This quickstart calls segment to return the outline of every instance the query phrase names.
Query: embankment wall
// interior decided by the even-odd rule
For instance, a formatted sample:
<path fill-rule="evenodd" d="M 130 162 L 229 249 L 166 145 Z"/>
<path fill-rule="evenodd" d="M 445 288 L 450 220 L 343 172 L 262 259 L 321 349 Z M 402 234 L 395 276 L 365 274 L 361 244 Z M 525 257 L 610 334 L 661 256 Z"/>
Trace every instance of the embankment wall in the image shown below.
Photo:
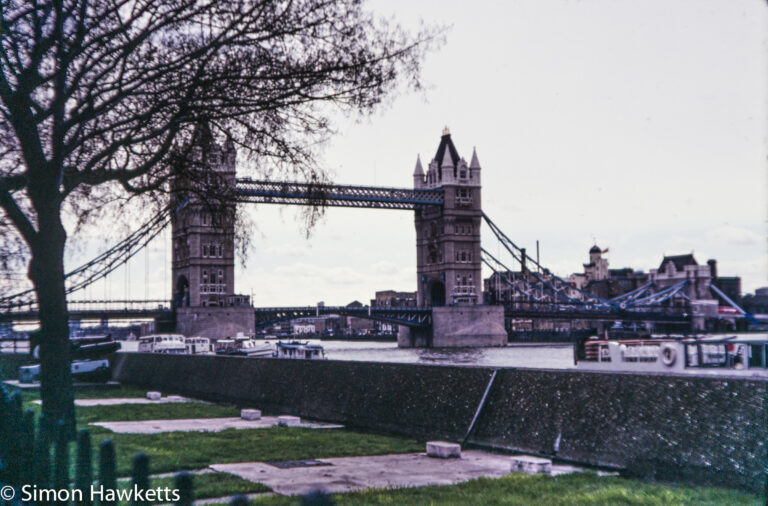
<path fill-rule="evenodd" d="M 768 382 L 760 380 L 662 375 L 614 374 L 560 370 L 500 369 L 471 437 L 472 443 L 550 456 L 587 464 L 623 468 L 630 474 L 650 478 L 729 487 L 764 493 L 768 468 L 768 407 Z M 308 361 L 206 356 L 179 356 L 119 353 L 114 374 L 119 381 L 215 401 L 231 403 L 423 438 L 462 441 L 494 369 L 488 368 L 330 361 Z"/>

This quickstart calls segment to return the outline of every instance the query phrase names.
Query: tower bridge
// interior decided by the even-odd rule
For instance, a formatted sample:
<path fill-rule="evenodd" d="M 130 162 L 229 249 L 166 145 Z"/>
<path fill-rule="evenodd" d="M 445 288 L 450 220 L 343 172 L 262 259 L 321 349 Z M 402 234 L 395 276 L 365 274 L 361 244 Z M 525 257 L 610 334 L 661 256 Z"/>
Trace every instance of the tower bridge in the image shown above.
<path fill-rule="evenodd" d="M 196 197 L 195 182 L 179 178 L 173 181 L 174 198 L 167 209 L 119 244 L 68 274 L 68 294 L 104 277 L 131 258 L 170 222 L 172 242 L 172 298 L 165 303 L 154 301 L 70 301 L 70 318 L 79 319 L 175 317 L 176 332 L 220 338 L 240 332 L 252 332 L 256 325 L 288 318 L 326 314 L 342 314 L 399 324 L 401 346 L 443 346 L 500 345 L 506 343 L 505 317 L 618 321 L 672 322 L 690 326 L 691 316 L 685 307 L 670 307 L 668 300 L 685 295 L 686 287 L 646 287 L 642 297 L 620 297 L 615 300 L 605 300 L 571 286 L 529 257 L 481 211 L 482 169 L 475 149 L 468 162 L 459 153 L 447 128 L 443 132 L 435 154 L 425 168 L 418 156 L 413 173 L 413 188 L 393 188 L 322 183 L 262 181 L 236 177 L 236 150 L 231 142 L 217 143 L 205 126 L 200 128 L 194 138 L 194 153 L 222 186 L 222 193 L 234 197 L 215 208 Z M 417 308 L 359 308 L 325 307 L 252 308 L 249 296 L 234 293 L 234 216 L 235 204 L 259 203 L 406 210 L 415 213 Z M 0 322 L 32 321 L 36 318 L 36 304 L 28 291 L 13 297 L 0 298 Z M 516 299 L 495 305 L 483 302 L 481 264 L 486 264 L 500 280 L 520 292 Z M 481 246 L 480 233 L 483 222 L 526 275 L 519 279 L 508 279 L 510 269 Z"/>

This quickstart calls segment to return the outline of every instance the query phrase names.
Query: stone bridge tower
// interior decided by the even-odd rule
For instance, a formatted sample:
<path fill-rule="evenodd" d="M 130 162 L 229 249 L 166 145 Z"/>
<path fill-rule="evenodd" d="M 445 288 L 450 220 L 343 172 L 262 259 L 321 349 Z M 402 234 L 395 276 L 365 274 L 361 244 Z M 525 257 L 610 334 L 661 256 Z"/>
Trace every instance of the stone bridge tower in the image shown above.
<path fill-rule="evenodd" d="M 254 332 L 254 316 L 249 297 L 234 293 L 235 207 L 232 200 L 236 182 L 236 151 L 231 139 L 219 146 L 206 125 L 201 125 L 195 131 L 190 156 L 193 163 L 173 180 L 174 204 L 176 211 L 172 218 L 172 305 L 176 312 L 176 331 L 188 335 L 199 335 L 216 339 L 233 336 L 240 332 L 247 334 Z"/>
<path fill-rule="evenodd" d="M 480 230 L 482 219 L 481 192 L 481 167 L 474 149 L 470 163 L 460 157 L 447 127 L 443 131 L 437 151 L 425 174 L 419 157 L 414 172 L 414 189 L 442 189 L 444 193 L 443 207 L 427 206 L 415 210 L 415 223 L 417 243 L 417 302 L 419 307 L 432 307 L 432 327 L 430 331 L 420 331 L 401 328 L 398 334 L 398 345 L 402 347 L 420 346 L 451 347 L 482 346 L 504 346 L 508 340 L 504 324 L 504 307 L 482 305 L 482 284 Z"/>
<path fill-rule="evenodd" d="M 460 304 L 471 305 L 482 302 L 482 289 L 480 239 L 480 229 L 482 218 L 481 195 L 481 168 L 475 150 L 469 164 L 459 155 L 447 127 L 443 131 L 437 151 L 425 175 L 419 157 L 414 172 L 414 188 L 419 189 L 441 188 L 444 193 L 444 204 L 442 208 L 428 206 L 417 210 L 415 214 L 415 224 L 417 240 L 417 271 L 418 279 L 417 302 L 420 307 L 428 307 Z"/>

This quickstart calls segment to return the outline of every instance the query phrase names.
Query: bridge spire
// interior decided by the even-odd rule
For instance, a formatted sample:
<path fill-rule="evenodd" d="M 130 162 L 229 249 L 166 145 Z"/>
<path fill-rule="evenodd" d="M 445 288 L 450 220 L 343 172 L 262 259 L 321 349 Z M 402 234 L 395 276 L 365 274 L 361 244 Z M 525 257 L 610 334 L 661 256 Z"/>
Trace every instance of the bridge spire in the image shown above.
<path fill-rule="evenodd" d="M 423 169 L 422 164 L 420 160 L 420 156 L 417 154 L 417 160 L 414 171 L 413 176 L 414 184 L 414 188 L 422 188 L 425 182 L 425 178 Z"/>
<path fill-rule="evenodd" d="M 481 168 L 477 155 L 475 146 L 474 148 L 473 146 L 473 152 L 470 164 L 469 166 L 470 170 L 480 170 Z"/>
<path fill-rule="evenodd" d="M 424 173 L 423 168 L 420 159 L 420 155 L 417 155 L 417 160 L 414 171 L 414 176 L 421 176 L 423 179 Z"/>
<path fill-rule="evenodd" d="M 443 169 L 448 167 L 452 168 L 455 166 L 450 151 L 447 147 L 444 151 L 443 158 L 441 162 L 441 168 L 444 168 Z"/>

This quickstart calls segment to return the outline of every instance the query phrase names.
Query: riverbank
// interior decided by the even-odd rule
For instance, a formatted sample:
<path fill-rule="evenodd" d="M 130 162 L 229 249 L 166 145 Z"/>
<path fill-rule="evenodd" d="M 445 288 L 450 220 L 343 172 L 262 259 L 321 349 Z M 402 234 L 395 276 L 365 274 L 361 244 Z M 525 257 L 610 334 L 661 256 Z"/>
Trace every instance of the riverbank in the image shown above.
<path fill-rule="evenodd" d="M 265 409 L 420 439 L 467 440 L 482 447 L 525 452 L 590 465 L 623 469 L 627 474 L 710 486 L 717 485 L 762 492 L 768 470 L 766 413 L 768 409 L 768 380 L 657 374 L 611 374 L 573 370 L 472 367 L 338 361 L 315 361 L 126 353 L 119 354 L 114 373 L 120 381 L 158 389 L 175 390 L 189 396 L 217 402 L 255 405 Z"/>
<path fill-rule="evenodd" d="M 133 454 L 140 451 L 149 455 L 152 488 L 174 486 L 173 476 L 180 471 L 191 472 L 196 500 L 225 505 L 234 494 L 245 494 L 256 504 L 278 505 L 301 504 L 300 497 L 281 495 L 257 478 L 247 479 L 237 475 L 237 468 L 243 466 L 223 463 L 267 462 L 274 473 L 280 474 L 279 463 L 313 462 L 332 466 L 345 456 L 388 460 L 390 456 L 419 461 L 425 442 L 403 437 L 344 429 L 316 430 L 293 428 L 230 430 L 217 433 L 171 432 L 141 435 L 119 434 L 90 424 L 95 421 L 176 419 L 193 417 L 210 419 L 234 415 L 240 410 L 230 405 L 180 401 L 166 404 L 117 404 L 77 407 L 78 429 L 88 428 L 92 434 L 95 462 L 98 443 L 104 437 L 111 438 L 118 453 L 118 476 L 129 476 Z M 506 474 L 502 477 L 473 479 L 457 474 L 448 485 L 445 475 L 434 474 L 428 486 L 366 490 L 335 494 L 332 500 L 341 505 L 406 504 L 410 505 L 519 504 L 602 504 L 619 502 L 637 504 L 706 504 L 753 505 L 761 503 L 759 496 L 727 489 L 706 487 L 693 488 L 669 484 L 657 484 L 613 476 L 602 476 L 592 472 L 578 472 L 556 476 Z M 145 397 L 144 389 L 123 387 L 117 391 L 83 391 L 76 394 L 77 399 L 91 399 L 114 395 L 120 398 Z M 38 394 L 23 392 L 24 407 L 39 411 Z M 452 467 L 456 460 L 437 461 L 431 463 Z M 129 480 L 119 480 L 119 488 L 130 487 Z M 235 472 L 223 472 L 216 469 L 230 469 Z M 504 459 L 504 455 L 495 455 L 494 459 Z M 384 466 L 381 474 L 392 468 Z M 321 480 L 314 487 L 323 487 Z M 295 487 L 307 486 L 304 481 Z M 370 488 L 362 482 L 361 489 Z"/>

